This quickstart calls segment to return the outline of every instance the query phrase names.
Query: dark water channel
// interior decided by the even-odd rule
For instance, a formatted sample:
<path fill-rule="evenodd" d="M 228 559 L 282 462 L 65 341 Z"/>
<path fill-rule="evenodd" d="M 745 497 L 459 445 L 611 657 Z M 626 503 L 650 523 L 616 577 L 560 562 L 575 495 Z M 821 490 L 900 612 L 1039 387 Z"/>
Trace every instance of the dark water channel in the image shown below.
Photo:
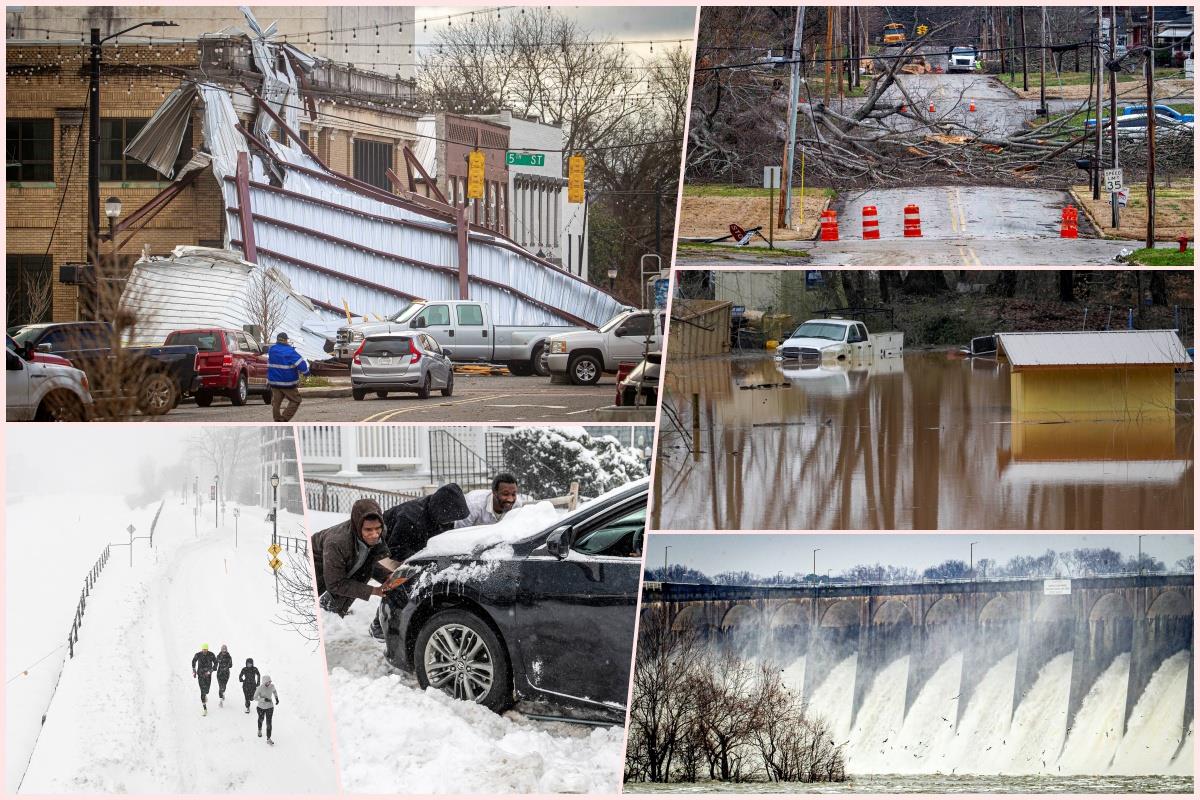
<path fill-rule="evenodd" d="M 1189 529 L 1193 527 L 1193 373 L 1176 375 L 1176 413 L 1160 412 L 1150 419 L 1024 424 L 1011 418 L 1008 367 L 991 360 L 960 359 L 941 351 L 925 351 L 864 366 L 827 365 L 803 368 L 764 356 L 691 360 L 669 364 L 666 397 L 677 413 L 678 426 L 663 418 L 656 475 L 655 524 L 667 529 Z M 692 395 L 699 397 L 699 438 L 692 440 Z"/>

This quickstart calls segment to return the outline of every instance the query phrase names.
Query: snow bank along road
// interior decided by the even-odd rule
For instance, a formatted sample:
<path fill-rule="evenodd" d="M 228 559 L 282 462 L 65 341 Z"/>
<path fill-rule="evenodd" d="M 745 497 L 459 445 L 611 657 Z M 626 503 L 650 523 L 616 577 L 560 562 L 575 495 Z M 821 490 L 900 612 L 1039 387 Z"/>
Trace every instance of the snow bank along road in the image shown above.
<path fill-rule="evenodd" d="M 270 532 L 263 508 L 242 508 L 237 550 L 232 526 L 213 529 L 211 517 L 202 516 L 198 535 L 193 533 L 192 509 L 168 498 L 156 531 L 154 552 L 145 541 L 135 542 L 134 567 L 130 569 L 126 548 L 117 548 L 91 596 L 75 658 L 67 662 L 21 786 L 23 792 L 177 793 L 181 792 L 332 793 L 337 789 L 325 684 L 319 649 L 275 622 L 274 583 L 266 563 Z M 275 715 L 275 747 L 256 737 L 256 714 L 245 714 L 236 675 L 248 656 L 278 684 L 281 701 Z M 228 643 L 235 664 L 224 707 L 218 705 L 215 675 L 206 716 L 201 716 L 197 682 L 191 676 L 190 660 L 203 642 L 215 651 Z M 9 557 L 8 572 L 46 574 L 44 550 L 40 560 L 21 565 Z M 15 530 L 10 523 L 7 538 L 45 533 L 38 529 Z M 60 616 L 39 621 L 56 630 L 71 619 Z M 127 516 L 104 538 L 119 542 Z M 74 595 L 75 582 L 58 572 L 65 594 Z M 138 534 L 148 532 L 152 508 L 140 526 Z M 63 540 L 74 536 L 69 526 Z"/>

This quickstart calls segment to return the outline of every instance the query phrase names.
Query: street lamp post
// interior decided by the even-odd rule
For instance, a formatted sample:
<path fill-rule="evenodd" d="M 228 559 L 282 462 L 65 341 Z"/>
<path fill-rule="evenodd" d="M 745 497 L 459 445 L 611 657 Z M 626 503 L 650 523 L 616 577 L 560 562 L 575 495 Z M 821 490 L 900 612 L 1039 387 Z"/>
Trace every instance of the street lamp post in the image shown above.
<path fill-rule="evenodd" d="M 665 579 L 668 567 L 668 559 L 669 551 L 672 546 L 665 546 L 664 551 L 664 577 Z"/>
<path fill-rule="evenodd" d="M 239 508 L 235 507 L 233 514 L 235 521 L 235 551 L 238 546 L 238 521 L 240 514 Z"/>
<path fill-rule="evenodd" d="M 1137 539 L 1138 541 L 1138 574 L 1140 577 L 1143 573 L 1142 544 L 1143 535 L 1138 535 Z"/>
<path fill-rule="evenodd" d="M 218 516 L 220 501 L 219 478 L 219 474 L 214 475 L 214 493 L 214 527 L 220 528 Z"/>
<path fill-rule="evenodd" d="M 615 278 L 617 277 L 618 271 L 615 267 L 610 267 L 607 271 L 608 285 L 609 293 L 612 293 L 614 286 Z"/>
<path fill-rule="evenodd" d="M 138 23 L 105 37 L 101 37 L 99 28 L 90 28 L 90 80 L 88 101 L 89 119 L 88 180 L 88 258 L 95 275 L 100 275 L 99 234 L 100 199 L 99 190 L 99 168 L 101 139 L 100 130 L 100 99 L 101 47 L 103 43 L 136 29 L 147 26 L 158 27 L 176 27 L 177 23 L 159 20 Z M 93 312 L 97 311 L 93 304 Z"/>
<path fill-rule="evenodd" d="M 973 549 L 975 545 L 979 543 L 978 541 L 973 541 L 969 543 L 970 563 L 970 576 L 973 580 L 975 577 L 974 562 Z"/>
<path fill-rule="evenodd" d="M 115 230 L 115 225 L 122 212 L 122 203 L 119 197 L 111 196 L 105 200 L 104 209 L 108 224 L 108 230 L 110 241 L 110 261 L 103 289 L 98 286 L 101 291 L 101 296 L 106 298 L 108 302 L 115 303 L 115 299 L 111 296 L 113 281 L 119 274 L 117 262 L 117 248 Z M 104 318 L 115 318 L 115 307 L 105 309 Z"/>
<path fill-rule="evenodd" d="M 814 548 L 812 551 L 812 561 L 813 565 L 812 568 L 812 572 L 815 576 L 817 575 L 816 566 L 816 553 L 820 551 L 823 548 Z"/>
<path fill-rule="evenodd" d="M 273 472 L 270 478 L 270 482 L 272 487 L 272 500 L 273 504 L 272 517 L 273 528 L 272 533 L 272 546 L 277 545 L 277 516 L 278 510 L 277 495 L 277 491 L 279 484 L 279 477 L 277 473 Z M 275 577 L 275 581 L 276 601 L 279 602 L 278 570 L 273 570 Z"/>

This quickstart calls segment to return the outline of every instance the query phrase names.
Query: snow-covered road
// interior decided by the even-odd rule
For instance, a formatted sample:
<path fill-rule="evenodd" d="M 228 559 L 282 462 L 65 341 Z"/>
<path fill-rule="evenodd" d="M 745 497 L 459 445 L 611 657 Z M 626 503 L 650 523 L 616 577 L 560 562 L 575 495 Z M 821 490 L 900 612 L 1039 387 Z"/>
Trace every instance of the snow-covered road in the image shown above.
<path fill-rule="evenodd" d="M 326 687 L 319 649 L 275 622 L 274 584 L 266 564 L 270 527 L 261 508 L 242 508 L 237 549 L 230 514 L 227 527 L 213 529 L 211 519 L 202 518 L 198 537 L 193 531 L 192 511 L 175 500 L 167 502 L 156 533 L 154 551 L 139 541 L 131 570 L 124 548 L 116 550 L 90 599 L 77 655 L 66 664 L 20 790 L 24 792 L 187 793 L 334 793 L 337 789 Z M 275 714 L 275 747 L 256 737 L 254 712 L 245 715 L 237 673 L 248 656 L 278 684 L 281 702 Z M 218 705 L 215 675 L 207 715 L 202 717 L 197 683 L 191 676 L 190 660 L 204 642 L 215 652 L 227 643 L 235 663 L 224 707 Z M 281 528 L 295 536 L 299 520 L 281 515 Z M 72 594 L 76 580 L 65 583 Z"/>

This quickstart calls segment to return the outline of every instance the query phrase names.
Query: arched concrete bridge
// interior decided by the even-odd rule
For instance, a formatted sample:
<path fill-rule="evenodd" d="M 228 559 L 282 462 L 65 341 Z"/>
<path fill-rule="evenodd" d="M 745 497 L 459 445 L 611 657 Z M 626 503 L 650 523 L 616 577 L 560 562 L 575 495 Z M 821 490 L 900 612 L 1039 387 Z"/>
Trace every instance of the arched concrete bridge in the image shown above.
<path fill-rule="evenodd" d="M 956 651 L 964 654 L 958 709 L 960 717 L 984 673 L 1007 654 L 1018 653 L 1013 709 L 1032 686 L 1041 668 L 1055 656 L 1072 651 L 1072 679 L 1068 710 L 1069 727 L 1094 682 L 1120 652 L 1131 653 L 1125 723 L 1156 669 L 1173 654 L 1192 647 L 1194 574 L 1099 577 L 1059 581 L 1032 579 L 873 585 L 827 585 L 784 587 L 745 587 L 647 582 L 643 590 L 643 614 L 663 608 L 673 630 L 697 629 L 702 635 L 737 643 L 757 643 L 769 653 L 806 654 L 804 695 L 842 659 L 858 653 L 852 714 L 856 715 L 876 674 L 897 657 L 910 655 L 906 711 L 935 670 Z M 1194 672 L 1189 666 L 1184 731 L 1192 720 Z"/>

